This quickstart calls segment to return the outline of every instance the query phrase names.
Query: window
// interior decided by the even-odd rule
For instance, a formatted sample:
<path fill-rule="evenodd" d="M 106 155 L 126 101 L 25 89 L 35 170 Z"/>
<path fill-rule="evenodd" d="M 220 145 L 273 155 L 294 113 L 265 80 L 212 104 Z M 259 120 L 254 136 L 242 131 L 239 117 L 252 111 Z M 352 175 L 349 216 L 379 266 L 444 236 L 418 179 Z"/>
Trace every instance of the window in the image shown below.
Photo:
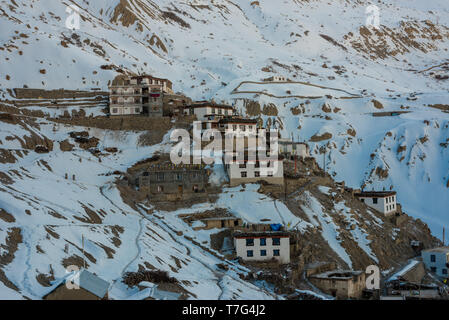
<path fill-rule="evenodd" d="M 436 267 L 431 267 L 431 272 L 436 273 L 437 270 Z"/>
<path fill-rule="evenodd" d="M 250 132 L 253 128 L 253 126 L 251 124 L 249 127 Z"/>
<path fill-rule="evenodd" d="M 273 256 L 280 256 L 280 250 L 276 249 L 277 250 L 273 250 Z"/>
<path fill-rule="evenodd" d="M 246 246 L 254 246 L 254 239 L 246 239 Z"/>
<path fill-rule="evenodd" d="M 247 176 L 247 172 L 241 172 L 241 176 L 242 178 L 246 178 Z"/>
<path fill-rule="evenodd" d="M 436 262 L 436 257 L 433 253 L 430 257 L 431 258 L 431 262 Z"/>
<path fill-rule="evenodd" d="M 182 181 L 182 174 L 181 173 L 177 173 L 176 176 L 177 181 Z"/>
<path fill-rule="evenodd" d="M 212 114 L 215 114 L 216 110 L 215 112 L 215 108 L 212 108 Z"/>
<path fill-rule="evenodd" d="M 266 246 L 266 238 L 260 238 L 260 246 Z"/>
<path fill-rule="evenodd" d="M 239 164 L 239 168 L 246 168 L 246 163 L 242 163 L 244 164 Z"/>
<path fill-rule="evenodd" d="M 261 256 L 266 256 L 267 254 L 266 250 L 261 250 L 260 253 Z"/>
<path fill-rule="evenodd" d="M 273 238 L 272 241 L 273 245 L 278 246 L 280 245 L 280 238 Z"/>
<path fill-rule="evenodd" d="M 364 203 L 365 201 L 365 199 L 363 198 L 361 198 L 361 202 Z"/>
<path fill-rule="evenodd" d="M 253 257 L 253 250 L 248 250 L 247 253 L 247 257 Z"/>
<path fill-rule="evenodd" d="M 373 204 L 377 204 L 378 202 L 378 198 L 373 198 Z"/>
<path fill-rule="evenodd" d="M 140 109 L 139 108 L 135 108 L 135 113 L 139 113 L 140 111 Z"/>
<path fill-rule="evenodd" d="M 164 173 L 158 173 L 157 176 L 158 181 L 163 181 L 164 179 Z"/>
<path fill-rule="evenodd" d="M 268 175 L 267 173 L 268 177 L 273 177 L 273 172 L 269 171 L 271 172 L 268 172 Z"/>
<path fill-rule="evenodd" d="M 446 274 L 448 274 L 448 270 L 445 268 L 442 269 L 442 274 L 448 275 Z"/>
<path fill-rule="evenodd" d="M 117 108 L 113 108 L 112 111 L 112 113 L 116 114 L 117 112 L 118 114 L 118 109 Z"/>
<path fill-rule="evenodd" d="M 218 114 L 221 115 L 222 113 L 222 109 L 218 109 Z"/>
<path fill-rule="evenodd" d="M 387 205 L 388 204 L 390 199 L 390 197 L 387 197 L 386 200 Z"/>
<path fill-rule="evenodd" d="M 158 186 L 158 192 L 161 193 L 163 192 L 163 186 Z"/>
<path fill-rule="evenodd" d="M 255 172 L 255 177 L 260 177 L 260 172 L 258 171 Z"/>
<path fill-rule="evenodd" d="M 245 131 L 245 126 L 244 125 L 240 125 L 240 130 Z"/>
<path fill-rule="evenodd" d="M 237 125 L 232 125 L 233 131 L 236 131 L 237 129 Z"/>

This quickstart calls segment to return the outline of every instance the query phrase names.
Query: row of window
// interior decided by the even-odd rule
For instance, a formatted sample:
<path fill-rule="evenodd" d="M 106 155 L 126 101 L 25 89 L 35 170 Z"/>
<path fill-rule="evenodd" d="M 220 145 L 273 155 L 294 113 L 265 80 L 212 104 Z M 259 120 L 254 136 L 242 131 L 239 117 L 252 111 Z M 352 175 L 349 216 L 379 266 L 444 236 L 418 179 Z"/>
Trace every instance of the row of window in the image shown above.
<path fill-rule="evenodd" d="M 394 201 L 394 196 L 390 196 L 392 197 L 387 197 L 386 200 L 387 205 L 389 203 L 393 203 Z"/>
<path fill-rule="evenodd" d="M 242 178 L 246 178 L 247 176 L 247 172 L 243 171 L 242 173 L 241 171 L 241 176 Z M 254 174 L 255 177 L 260 177 L 260 173 L 259 171 L 255 171 Z M 267 172 L 267 176 L 269 177 L 273 177 L 273 172 L 269 171 L 271 172 Z"/>
<path fill-rule="evenodd" d="M 247 257 L 254 257 L 254 251 L 252 250 L 247 250 Z M 280 256 L 280 250 L 276 249 L 274 250 L 273 251 L 273 256 Z M 267 250 L 260 250 L 260 256 L 265 257 L 263 256 L 267 256 Z"/>
<path fill-rule="evenodd" d="M 228 110 L 229 109 L 224 109 L 218 108 L 218 114 L 220 115 L 224 114 L 225 115 L 232 115 L 232 111 Z M 212 112 L 210 113 L 215 114 L 216 114 L 216 109 L 214 108 L 212 108 Z"/>
<path fill-rule="evenodd" d="M 272 238 L 272 244 L 275 246 L 279 246 L 280 244 L 280 238 Z M 250 239 L 246 239 L 246 246 L 254 246 L 254 239 L 248 238 Z M 259 238 L 259 245 L 262 246 L 266 246 L 266 238 Z"/>
<path fill-rule="evenodd" d="M 183 181 L 183 178 L 188 179 L 196 179 L 198 178 L 198 174 L 194 172 L 190 173 L 183 173 L 185 174 L 177 173 L 175 175 L 175 181 Z M 157 173 L 157 181 L 165 181 L 166 178 L 169 179 L 164 173 L 160 172 L 161 173 Z M 142 175 L 146 176 L 150 175 L 146 172 Z"/>
<path fill-rule="evenodd" d="M 395 209 L 395 204 L 391 204 L 393 205 L 387 205 L 387 211 L 390 211 Z"/>
<path fill-rule="evenodd" d="M 240 165 L 239 163 L 239 168 L 247 168 L 247 163 L 241 163 Z M 254 163 L 255 168 L 260 168 L 260 162 L 258 161 Z M 272 162 L 268 161 L 267 160 L 265 168 L 266 167 L 267 168 L 271 167 L 271 163 Z"/>

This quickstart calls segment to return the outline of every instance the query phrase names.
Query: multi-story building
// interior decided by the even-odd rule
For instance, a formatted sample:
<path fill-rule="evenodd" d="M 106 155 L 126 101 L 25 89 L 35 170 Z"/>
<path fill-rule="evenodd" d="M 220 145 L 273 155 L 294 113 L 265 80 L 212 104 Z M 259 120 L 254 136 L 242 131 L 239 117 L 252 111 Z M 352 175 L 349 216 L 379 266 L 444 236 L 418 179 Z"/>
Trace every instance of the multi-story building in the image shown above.
<path fill-rule="evenodd" d="M 119 76 L 114 79 L 109 87 L 110 93 L 110 115 L 131 115 L 144 114 L 153 117 L 163 117 L 163 100 L 164 94 L 173 94 L 172 87 L 172 83 L 166 79 L 157 78 L 150 76 Z"/>
<path fill-rule="evenodd" d="M 308 277 L 308 279 L 311 283 L 322 291 L 331 295 L 339 299 L 359 299 L 362 297 L 363 291 L 366 287 L 366 276 L 363 271 L 341 270 L 336 270 L 334 271 L 329 271 L 319 274 L 315 274 Z"/>
<path fill-rule="evenodd" d="M 427 269 L 434 273 L 441 278 L 449 278 L 448 274 L 449 266 L 449 247 L 441 247 L 425 250 L 423 250 L 421 254 L 425 265 Z"/>
<path fill-rule="evenodd" d="M 396 192 L 392 191 L 371 191 L 365 192 L 360 192 L 353 195 L 358 198 L 367 205 L 372 208 L 373 208 L 382 213 L 386 216 L 394 215 L 397 211 Z"/>
<path fill-rule="evenodd" d="M 236 232 L 234 235 L 234 245 L 236 253 L 236 256 L 241 258 L 245 261 L 268 261 L 274 259 L 283 264 L 288 264 L 290 261 L 290 236 L 287 232 L 271 231 L 267 231 L 263 232 Z"/>
<path fill-rule="evenodd" d="M 183 113 L 185 115 L 196 115 L 199 121 L 204 121 L 209 120 L 210 116 L 219 117 L 229 117 L 234 115 L 234 107 L 228 105 L 218 104 L 213 103 L 205 101 L 199 101 L 201 102 L 196 102 L 186 106 L 182 107 Z"/>

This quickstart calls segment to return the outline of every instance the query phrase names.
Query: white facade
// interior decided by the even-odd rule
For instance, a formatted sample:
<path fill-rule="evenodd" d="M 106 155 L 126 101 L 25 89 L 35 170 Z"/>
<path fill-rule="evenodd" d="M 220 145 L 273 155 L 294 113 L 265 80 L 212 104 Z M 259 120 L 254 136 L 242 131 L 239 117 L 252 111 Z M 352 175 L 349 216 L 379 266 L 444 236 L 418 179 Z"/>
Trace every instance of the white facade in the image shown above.
<path fill-rule="evenodd" d="M 224 164 L 232 187 L 243 183 L 254 183 L 263 180 L 272 184 L 283 184 L 284 178 L 283 161 L 275 160 L 262 160 L 258 161 L 235 161 L 229 164 Z"/>
<path fill-rule="evenodd" d="M 388 193 L 390 192 L 361 192 L 363 193 L 355 194 L 356 198 L 357 197 L 368 206 L 382 213 L 387 216 L 395 214 L 397 210 L 396 193 L 394 192 Z"/>
<path fill-rule="evenodd" d="M 449 278 L 448 274 L 449 272 L 449 247 L 442 247 L 438 248 L 426 250 L 423 250 L 421 254 L 425 265 L 427 269 L 434 273 L 439 277 L 444 278 Z"/>
<path fill-rule="evenodd" d="M 243 135 L 247 136 L 248 135 L 256 135 L 257 133 L 257 123 L 248 123 L 228 122 L 230 123 L 219 124 L 219 128 L 225 135 L 228 134 L 234 134 L 243 136 Z"/>
<path fill-rule="evenodd" d="M 290 241 L 288 235 L 272 235 L 269 232 L 261 234 L 262 233 L 235 235 L 234 238 L 234 244 L 237 256 L 242 258 L 245 261 L 265 261 L 275 259 L 282 264 L 286 264 L 290 262 Z"/>

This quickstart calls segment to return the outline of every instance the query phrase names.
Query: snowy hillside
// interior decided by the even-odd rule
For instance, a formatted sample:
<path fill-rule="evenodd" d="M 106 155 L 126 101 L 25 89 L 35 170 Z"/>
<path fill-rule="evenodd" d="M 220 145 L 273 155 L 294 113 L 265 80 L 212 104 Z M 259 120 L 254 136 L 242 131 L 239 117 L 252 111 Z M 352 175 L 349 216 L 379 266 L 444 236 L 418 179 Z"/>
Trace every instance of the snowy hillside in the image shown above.
<path fill-rule="evenodd" d="M 125 171 L 134 164 L 170 147 L 167 134 L 162 143 L 147 147 L 139 144 L 141 132 L 89 129 L 91 135 L 100 139 L 99 148 L 117 147 L 122 152 L 105 155 L 101 160 L 76 146 L 72 152 L 59 152 L 69 133 L 87 128 L 53 123 L 42 117 L 35 118 L 24 112 L 42 110 L 53 118 L 63 111 L 36 105 L 18 110 L 13 107 L 8 89 L 23 87 L 49 89 L 107 89 L 108 83 L 119 73 L 145 73 L 171 79 L 175 90 L 196 99 L 212 99 L 234 104 L 245 114 L 263 119 L 289 136 L 308 142 L 318 163 L 338 181 L 345 181 L 347 186 L 396 190 L 404 211 L 428 224 L 435 236 L 440 236 L 443 224 L 448 227 L 449 185 L 449 3 L 445 0 L 387 0 L 375 3 L 380 9 L 380 29 L 365 28 L 366 10 L 372 1 L 266 0 L 255 1 L 85 0 L 51 1 L 0 0 L 0 111 L 22 114 L 18 119 L 0 118 L 0 292 L 2 297 L 21 297 L 40 298 L 52 288 L 45 285 L 66 276 L 64 266 L 79 261 L 81 238 L 85 236 L 90 268 L 112 283 L 112 298 L 131 298 L 137 293 L 119 281 L 124 272 L 138 270 L 139 265 L 169 271 L 191 298 L 214 298 L 271 299 L 279 296 L 242 279 L 249 272 L 245 267 L 211 253 L 198 244 L 210 245 L 210 231 L 195 232 L 177 215 L 188 211 L 161 212 L 149 207 L 132 207 L 123 201 L 115 184 L 114 171 Z M 406 244 L 411 234 L 396 235 L 397 230 L 339 198 L 331 208 L 325 206 L 328 189 L 309 190 L 287 205 L 257 193 L 257 186 L 250 185 L 243 192 L 238 188 L 224 189 L 215 204 L 193 207 L 195 213 L 221 206 L 250 223 L 265 218 L 288 225 L 314 240 L 311 229 L 318 229 L 324 250 L 318 252 L 346 267 L 378 263 L 386 268 L 392 265 L 391 257 L 381 248 L 393 245 L 399 237 Z M 78 9 L 81 16 L 79 30 L 69 30 L 66 25 L 69 4 Z M 291 83 L 263 84 L 260 80 L 277 74 L 290 78 Z M 36 145 L 45 145 L 51 149 L 49 154 L 38 154 L 33 151 Z M 247 199 L 251 199 L 259 215 L 248 215 Z M 384 240 L 375 238 L 384 226 L 388 235 Z M 88 115 L 101 116 L 101 107 L 96 107 Z M 225 272 L 216 265 L 223 263 L 230 268 Z M 345 224 L 355 225 L 353 230 L 346 230 Z M 399 257 L 402 247 L 393 250 Z M 325 155 L 320 151 L 322 146 L 327 146 Z"/>

